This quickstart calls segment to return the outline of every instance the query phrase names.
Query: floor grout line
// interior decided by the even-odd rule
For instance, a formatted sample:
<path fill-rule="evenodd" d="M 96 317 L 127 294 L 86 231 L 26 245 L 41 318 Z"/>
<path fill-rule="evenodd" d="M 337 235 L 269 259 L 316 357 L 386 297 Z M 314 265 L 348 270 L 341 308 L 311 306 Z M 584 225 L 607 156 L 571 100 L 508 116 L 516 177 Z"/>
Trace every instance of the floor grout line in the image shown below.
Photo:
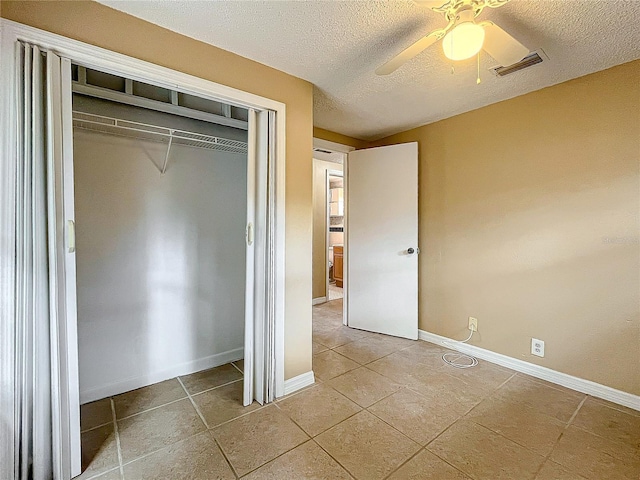
<path fill-rule="evenodd" d="M 273 405 L 295 425 L 300 429 L 307 438 L 306 440 L 285 451 L 273 458 L 250 471 L 245 473 L 243 477 L 248 475 L 253 472 L 272 462 L 295 449 L 313 439 L 303 428 L 276 404 L 274 402 L 267 405 Z M 220 445 L 221 451 L 222 449 Z"/>
<path fill-rule="evenodd" d="M 382 480 L 386 480 L 393 475 L 405 465 L 418 455 L 424 450 L 425 450 L 425 447 L 421 446 L 420 445 L 420 449 L 408 458 L 398 466 L 394 469 L 387 475 Z"/>
<path fill-rule="evenodd" d="M 549 460 L 555 449 L 564 435 L 564 434 L 571 424 L 576 417 L 579 411 L 589 396 L 586 395 L 579 404 L 574 412 L 570 418 L 566 423 L 562 431 L 558 437 L 555 441 L 553 447 L 549 450 L 548 454 L 544 456 L 544 460 L 536 472 L 536 477 L 543 467 Z"/>
<path fill-rule="evenodd" d="M 117 418 L 117 420 L 121 420 L 130 419 L 145 413 L 153 411 L 161 408 L 187 399 L 187 396 L 174 400 L 170 401 L 161 405 L 155 406 L 139 412 L 119 418 Z"/>
<path fill-rule="evenodd" d="M 312 436 L 308 433 L 285 411 L 278 405 L 275 406 L 285 413 L 284 414 L 306 434 L 324 451 L 350 474 L 355 477 L 351 472 L 319 444 L 316 440 L 317 437 L 330 430 L 342 424 L 357 415 L 365 411 L 384 423 L 415 444 L 419 447 L 415 454 L 412 455 L 407 461 L 408 461 L 423 450 L 424 446 L 419 443 L 400 431 L 395 427 L 373 413 L 367 409 L 400 391 L 404 388 L 403 386 L 399 389 L 387 395 L 368 407 L 364 407 L 359 404 L 338 390 L 331 386 L 327 385 L 328 388 L 330 388 L 340 395 L 356 405 L 360 410 L 351 414 L 337 423 Z M 385 479 L 407 462 L 403 462 L 402 464 L 392 471 L 389 475 L 384 477 Z"/>
<path fill-rule="evenodd" d="M 126 461 L 123 460 L 123 467 L 147 458 L 156 454 L 161 451 L 170 449 L 193 438 L 194 437 L 208 432 L 208 430 L 203 430 L 199 432 L 194 433 L 171 444 L 162 446 L 160 448 L 151 451 L 139 456 Z"/>
<path fill-rule="evenodd" d="M 583 399 L 579 404 L 574 412 L 570 418 L 567 422 L 567 424 L 565 428 L 565 430 L 572 424 L 574 420 L 577 416 L 580 410 L 586 401 L 588 397 L 586 394 Z"/>
<path fill-rule="evenodd" d="M 304 441 L 287 450 L 266 462 L 260 465 L 252 470 L 247 472 L 242 475 L 242 477 L 245 477 L 256 471 L 261 468 L 273 462 L 279 458 L 301 446 L 310 441 L 313 441 L 313 439 L 307 435 L 307 439 Z"/>
<path fill-rule="evenodd" d="M 211 430 L 210 429 L 207 433 L 209 434 L 211 438 L 213 438 L 215 444 L 216 444 L 220 451 L 223 457 L 229 466 L 232 472 L 236 479 L 239 479 L 240 477 L 238 473 L 232 464 L 226 453 L 223 449 L 222 446 L 218 440 L 216 439 Z"/>
<path fill-rule="evenodd" d="M 473 478 L 471 474 L 464 471 L 459 467 L 458 467 L 439 455 L 437 453 L 430 450 L 425 445 L 424 450 L 435 456 L 442 461 L 453 468 L 457 471 L 461 472 L 464 476 L 469 478 L 469 480 Z"/>
<path fill-rule="evenodd" d="M 103 471 L 101 471 L 83 480 L 94 480 L 101 476 L 106 474 L 108 473 L 115 472 L 117 469 L 120 474 L 120 468 L 121 467 L 117 466 L 110 469 Z M 121 472 L 121 478 L 123 478 Z"/>
<path fill-rule="evenodd" d="M 193 407 L 205 426 L 208 431 L 210 427 L 208 424 L 200 410 L 187 390 L 181 379 L 178 377 L 176 377 L 186 394 Z"/>
<path fill-rule="evenodd" d="M 318 443 L 316 439 L 318 437 L 312 437 L 311 441 L 312 441 L 323 451 L 332 459 L 346 471 L 353 479 L 357 479 L 356 475 L 353 473 L 343 464 L 328 451 L 320 444 Z"/>
<path fill-rule="evenodd" d="M 281 411 L 295 424 L 309 437 L 312 439 L 314 439 L 324 433 L 348 420 L 354 416 L 366 410 L 350 399 L 334 389 L 337 393 L 353 403 L 361 409 L 349 415 L 337 423 L 323 430 L 315 435 L 312 435 L 306 431 L 303 427 L 284 410 L 280 406 L 276 405 L 279 409 Z M 333 388 L 332 386 L 328 388 Z"/>
<path fill-rule="evenodd" d="M 81 430 L 81 434 L 87 433 L 113 423 L 113 419 L 109 421 L 104 423 L 90 428 L 84 429 L 86 430 Z"/>
<path fill-rule="evenodd" d="M 186 386 L 183 385 L 183 387 L 188 396 L 189 395 L 196 396 L 205 393 L 221 388 L 227 386 L 240 382 L 244 380 L 245 379 L 241 378 L 232 381 L 209 388 L 205 390 L 200 391 L 196 393 L 191 394 L 187 391 Z M 182 385 L 182 381 L 180 380 L 180 381 Z"/>
<path fill-rule="evenodd" d="M 114 426 L 114 431 L 116 442 L 117 452 L 119 467 L 120 477 L 124 480 L 124 473 L 123 464 L 122 451 L 119 432 L 117 420 L 115 407 L 115 403 L 112 396 L 110 399 L 110 403 L 112 415 L 112 419 Z"/>
<path fill-rule="evenodd" d="M 234 363 L 236 362 L 231 362 L 231 365 L 235 368 L 244 376 L 244 372 Z"/>
<path fill-rule="evenodd" d="M 163 404 L 152 407 L 117 419 L 120 420 L 129 419 L 136 416 L 176 403 L 189 398 L 189 394 L 186 389 L 179 377 L 174 377 L 181 385 L 186 394 L 185 396 L 178 399 L 167 402 Z M 236 383 L 244 380 L 242 379 L 237 379 L 202 391 L 197 393 L 193 394 L 195 396 Z M 99 427 L 95 427 L 93 428 L 86 431 L 89 431 Z"/>
<path fill-rule="evenodd" d="M 209 429 L 212 430 L 227 424 L 241 418 L 269 407 L 269 406 L 274 405 L 275 405 L 275 402 L 271 402 L 260 406 L 250 411 L 237 416 L 231 419 L 225 421 L 219 424 L 214 425 Z"/>
<path fill-rule="evenodd" d="M 211 433 L 210 429 L 204 417 L 186 389 L 186 388 L 182 382 L 177 376 L 176 378 L 185 392 L 186 396 L 182 398 L 145 411 L 146 412 L 187 399 L 189 399 L 196 412 L 203 423 L 205 427 L 205 430 L 195 433 L 172 444 L 167 445 L 125 462 L 121 459 L 120 447 L 118 442 L 118 452 L 121 465 L 121 470 L 124 466 L 153 455 L 163 450 L 171 448 L 192 438 L 205 432 L 212 437 L 216 444 L 218 443 Z M 238 478 L 238 476 L 223 452 L 219 445 L 218 445 L 225 459 L 229 465 L 235 477 Z M 136 414 L 125 418 L 130 418 L 140 414 Z M 113 411 L 115 417 L 115 408 Z"/>
<path fill-rule="evenodd" d="M 322 381 L 316 378 L 314 379 L 314 383 L 306 386 L 291 393 L 276 399 L 271 403 L 277 404 L 285 401 L 300 394 L 308 391 L 320 385 Z"/>

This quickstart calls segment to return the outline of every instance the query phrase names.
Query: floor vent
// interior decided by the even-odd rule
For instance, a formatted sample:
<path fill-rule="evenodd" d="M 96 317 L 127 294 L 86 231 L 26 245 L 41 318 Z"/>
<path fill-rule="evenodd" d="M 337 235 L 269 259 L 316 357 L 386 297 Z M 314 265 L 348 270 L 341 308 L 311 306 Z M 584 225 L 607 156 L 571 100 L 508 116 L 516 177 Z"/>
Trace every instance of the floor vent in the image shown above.
<path fill-rule="evenodd" d="M 543 57 L 537 52 L 533 52 L 525 57 L 524 59 L 519 62 L 508 66 L 500 66 L 490 69 L 496 76 L 502 77 L 543 62 Z"/>

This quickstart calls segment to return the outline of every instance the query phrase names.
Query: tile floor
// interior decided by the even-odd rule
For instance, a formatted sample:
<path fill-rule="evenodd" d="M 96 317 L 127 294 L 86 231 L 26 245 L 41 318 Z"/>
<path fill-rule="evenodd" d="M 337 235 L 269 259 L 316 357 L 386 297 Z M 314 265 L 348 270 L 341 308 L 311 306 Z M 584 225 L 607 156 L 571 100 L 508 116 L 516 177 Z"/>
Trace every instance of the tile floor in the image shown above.
<path fill-rule="evenodd" d="M 344 297 L 343 287 L 339 287 L 334 283 L 330 283 L 329 286 L 329 291 L 328 293 L 329 297 L 329 301 L 331 301 L 341 299 Z"/>
<path fill-rule="evenodd" d="M 640 413 L 535 379 L 486 362 L 467 370 L 456 370 L 440 361 L 444 349 L 433 345 L 348 329 L 341 324 L 341 300 L 314 307 L 313 342 L 313 365 L 318 383 L 267 406 L 241 407 L 241 365 L 227 365 L 82 406 L 83 459 L 88 468 L 80 478 L 143 480 L 148 479 L 358 479 L 517 480 L 640 479 Z"/>

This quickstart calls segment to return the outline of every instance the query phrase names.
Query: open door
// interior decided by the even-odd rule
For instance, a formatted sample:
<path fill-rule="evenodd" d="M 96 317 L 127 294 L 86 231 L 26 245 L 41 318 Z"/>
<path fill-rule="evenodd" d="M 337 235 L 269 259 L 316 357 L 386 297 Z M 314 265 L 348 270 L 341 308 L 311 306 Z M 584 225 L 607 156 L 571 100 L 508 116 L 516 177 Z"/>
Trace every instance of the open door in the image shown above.
<path fill-rule="evenodd" d="M 414 142 L 405 144 L 354 151 L 348 154 L 346 183 L 348 220 L 345 258 L 346 266 L 346 314 L 348 326 L 369 331 L 412 339 L 418 339 L 418 144 Z"/>

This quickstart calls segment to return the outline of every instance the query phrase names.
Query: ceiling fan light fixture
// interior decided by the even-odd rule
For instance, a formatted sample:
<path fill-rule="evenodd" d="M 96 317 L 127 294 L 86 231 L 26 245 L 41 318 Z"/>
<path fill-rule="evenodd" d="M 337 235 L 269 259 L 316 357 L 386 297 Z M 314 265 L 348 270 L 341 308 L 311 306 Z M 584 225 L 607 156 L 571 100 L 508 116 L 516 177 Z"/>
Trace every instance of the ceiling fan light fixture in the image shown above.
<path fill-rule="evenodd" d="M 454 61 L 464 60 L 475 56 L 482 48 L 484 42 L 485 34 L 484 28 L 470 20 L 465 22 L 460 23 L 453 29 L 445 35 L 442 42 L 444 54 L 448 58 Z"/>

